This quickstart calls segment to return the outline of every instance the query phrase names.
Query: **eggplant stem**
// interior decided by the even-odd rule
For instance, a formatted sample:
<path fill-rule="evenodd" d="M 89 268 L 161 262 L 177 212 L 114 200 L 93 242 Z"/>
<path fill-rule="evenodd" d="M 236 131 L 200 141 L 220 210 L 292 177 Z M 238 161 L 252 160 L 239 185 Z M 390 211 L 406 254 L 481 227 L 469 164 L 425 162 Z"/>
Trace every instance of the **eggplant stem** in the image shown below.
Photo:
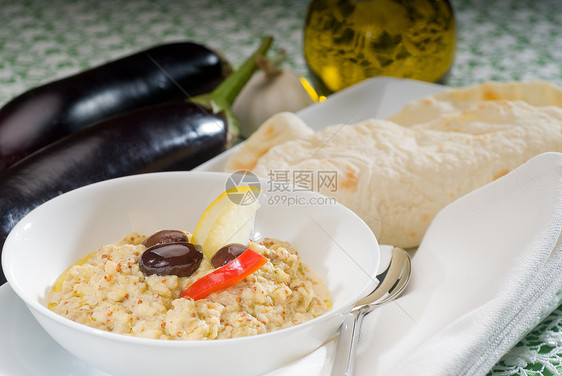
<path fill-rule="evenodd" d="M 210 109 L 216 114 L 224 111 L 231 136 L 237 136 L 238 132 L 238 126 L 236 118 L 231 112 L 231 107 L 236 97 L 253 74 L 259 67 L 256 60 L 257 56 L 265 56 L 273 41 L 273 37 L 269 36 L 265 36 L 262 40 L 260 45 L 256 51 L 235 71 L 226 78 L 215 90 L 210 93 L 197 96 L 190 99 L 189 101 Z"/>

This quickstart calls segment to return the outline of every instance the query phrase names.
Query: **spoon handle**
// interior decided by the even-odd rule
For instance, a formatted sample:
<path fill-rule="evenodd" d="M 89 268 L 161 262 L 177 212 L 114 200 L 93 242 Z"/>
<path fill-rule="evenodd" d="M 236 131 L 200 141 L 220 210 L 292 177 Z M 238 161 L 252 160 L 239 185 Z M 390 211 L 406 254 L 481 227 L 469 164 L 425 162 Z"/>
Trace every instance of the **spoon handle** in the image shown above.
<path fill-rule="evenodd" d="M 360 329 L 363 320 L 366 315 L 371 312 L 377 307 L 393 300 L 403 292 L 410 279 L 411 267 L 410 258 L 407 252 L 400 248 L 394 247 L 388 268 L 384 270 L 383 274 L 378 274 L 377 279 L 382 280 L 378 287 L 364 298 L 358 302 L 342 323 L 336 348 L 335 357 L 332 367 L 331 376 L 352 376 L 354 365 L 354 355 L 356 351 Z"/>
<path fill-rule="evenodd" d="M 331 376 L 350 376 L 353 374 L 354 358 L 358 341 L 359 333 L 362 322 L 365 315 L 371 311 L 366 307 L 362 307 L 361 309 L 351 312 L 344 321 L 341 327 L 336 349 L 334 362 L 332 367 Z"/>

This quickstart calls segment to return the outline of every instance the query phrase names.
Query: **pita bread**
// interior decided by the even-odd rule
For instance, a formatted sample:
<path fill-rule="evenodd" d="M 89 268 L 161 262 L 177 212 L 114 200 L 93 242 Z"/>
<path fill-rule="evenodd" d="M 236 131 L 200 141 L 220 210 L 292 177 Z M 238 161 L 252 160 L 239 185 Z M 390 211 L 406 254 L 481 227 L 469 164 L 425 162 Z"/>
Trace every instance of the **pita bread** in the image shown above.
<path fill-rule="evenodd" d="M 372 229 L 380 242 L 406 248 L 418 246 L 429 224 L 438 211 L 457 198 L 506 174 L 537 154 L 549 151 L 562 152 L 562 108 L 553 106 L 537 107 L 523 100 L 512 101 L 500 100 L 482 100 L 466 109 L 445 113 L 426 123 L 406 127 L 386 120 L 368 120 L 355 125 L 334 125 L 314 134 L 273 147 L 258 160 L 253 172 L 265 177 L 276 171 L 337 171 L 337 189 L 333 191 L 318 186 L 314 189 L 336 199 L 357 213 Z"/>
<path fill-rule="evenodd" d="M 296 115 L 290 112 L 282 112 L 272 116 L 261 125 L 244 143 L 237 146 L 238 150 L 231 156 L 227 162 L 225 169 L 226 172 L 234 172 L 240 170 L 252 170 L 260 157 L 268 151 L 271 147 L 291 140 L 303 138 L 311 135 L 315 132 L 309 127 Z"/>
<path fill-rule="evenodd" d="M 522 101 L 537 107 L 550 106 L 562 107 L 562 90 L 549 83 L 541 81 L 533 82 L 511 82 L 507 83 L 489 82 L 468 87 L 448 89 L 435 95 L 423 98 L 409 103 L 400 111 L 387 119 L 403 126 L 409 126 L 427 122 L 437 118 L 443 114 L 451 113 L 466 109 L 485 101 L 495 101 L 499 100 Z"/>

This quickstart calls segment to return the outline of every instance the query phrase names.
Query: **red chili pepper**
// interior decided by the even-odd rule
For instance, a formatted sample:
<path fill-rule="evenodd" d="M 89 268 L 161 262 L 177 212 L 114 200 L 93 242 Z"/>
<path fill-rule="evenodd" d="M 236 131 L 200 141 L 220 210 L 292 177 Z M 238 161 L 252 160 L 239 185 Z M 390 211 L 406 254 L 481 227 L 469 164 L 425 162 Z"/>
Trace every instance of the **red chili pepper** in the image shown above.
<path fill-rule="evenodd" d="M 250 249 L 248 249 L 236 258 L 224 266 L 219 268 L 199 279 L 187 288 L 182 294 L 182 298 L 191 298 L 195 300 L 204 298 L 210 294 L 227 288 L 235 284 L 256 271 L 268 261 L 266 257 Z"/>

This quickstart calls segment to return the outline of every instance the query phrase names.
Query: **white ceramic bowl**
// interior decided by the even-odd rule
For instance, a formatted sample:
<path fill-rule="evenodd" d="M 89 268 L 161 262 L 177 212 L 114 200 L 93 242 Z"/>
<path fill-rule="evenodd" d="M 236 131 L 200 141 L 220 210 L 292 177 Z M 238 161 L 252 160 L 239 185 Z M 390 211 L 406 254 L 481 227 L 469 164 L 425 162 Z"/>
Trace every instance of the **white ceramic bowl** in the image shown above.
<path fill-rule="evenodd" d="M 338 204 L 313 204 L 310 199 L 324 197 L 311 192 L 295 192 L 294 197 L 301 197 L 301 205 L 263 205 L 256 221 L 256 231 L 267 236 L 289 241 L 300 250 L 300 255 L 325 281 L 332 295 L 333 307 L 330 312 L 303 324 L 266 334 L 243 338 L 202 341 L 172 341 L 138 338 L 106 332 L 79 324 L 58 315 L 46 308 L 45 301 L 49 288 L 63 271 L 82 256 L 97 249 L 102 245 L 117 241 L 130 232 L 149 234 L 161 229 L 182 229 L 192 231 L 205 207 L 224 190 L 228 174 L 207 172 L 169 172 L 139 175 L 101 182 L 66 193 L 38 207 L 17 224 L 6 240 L 2 255 L 2 264 L 9 283 L 44 329 L 63 347 L 77 357 L 113 375 L 143 375 L 150 371 L 165 375 L 246 375 L 261 374 L 291 362 L 321 346 L 337 329 L 356 301 L 372 289 L 374 276 L 379 262 L 379 249 L 376 239 L 366 224 L 348 209 Z M 263 189 L 267 191 L 266 182 L 262 181 Z"/>

